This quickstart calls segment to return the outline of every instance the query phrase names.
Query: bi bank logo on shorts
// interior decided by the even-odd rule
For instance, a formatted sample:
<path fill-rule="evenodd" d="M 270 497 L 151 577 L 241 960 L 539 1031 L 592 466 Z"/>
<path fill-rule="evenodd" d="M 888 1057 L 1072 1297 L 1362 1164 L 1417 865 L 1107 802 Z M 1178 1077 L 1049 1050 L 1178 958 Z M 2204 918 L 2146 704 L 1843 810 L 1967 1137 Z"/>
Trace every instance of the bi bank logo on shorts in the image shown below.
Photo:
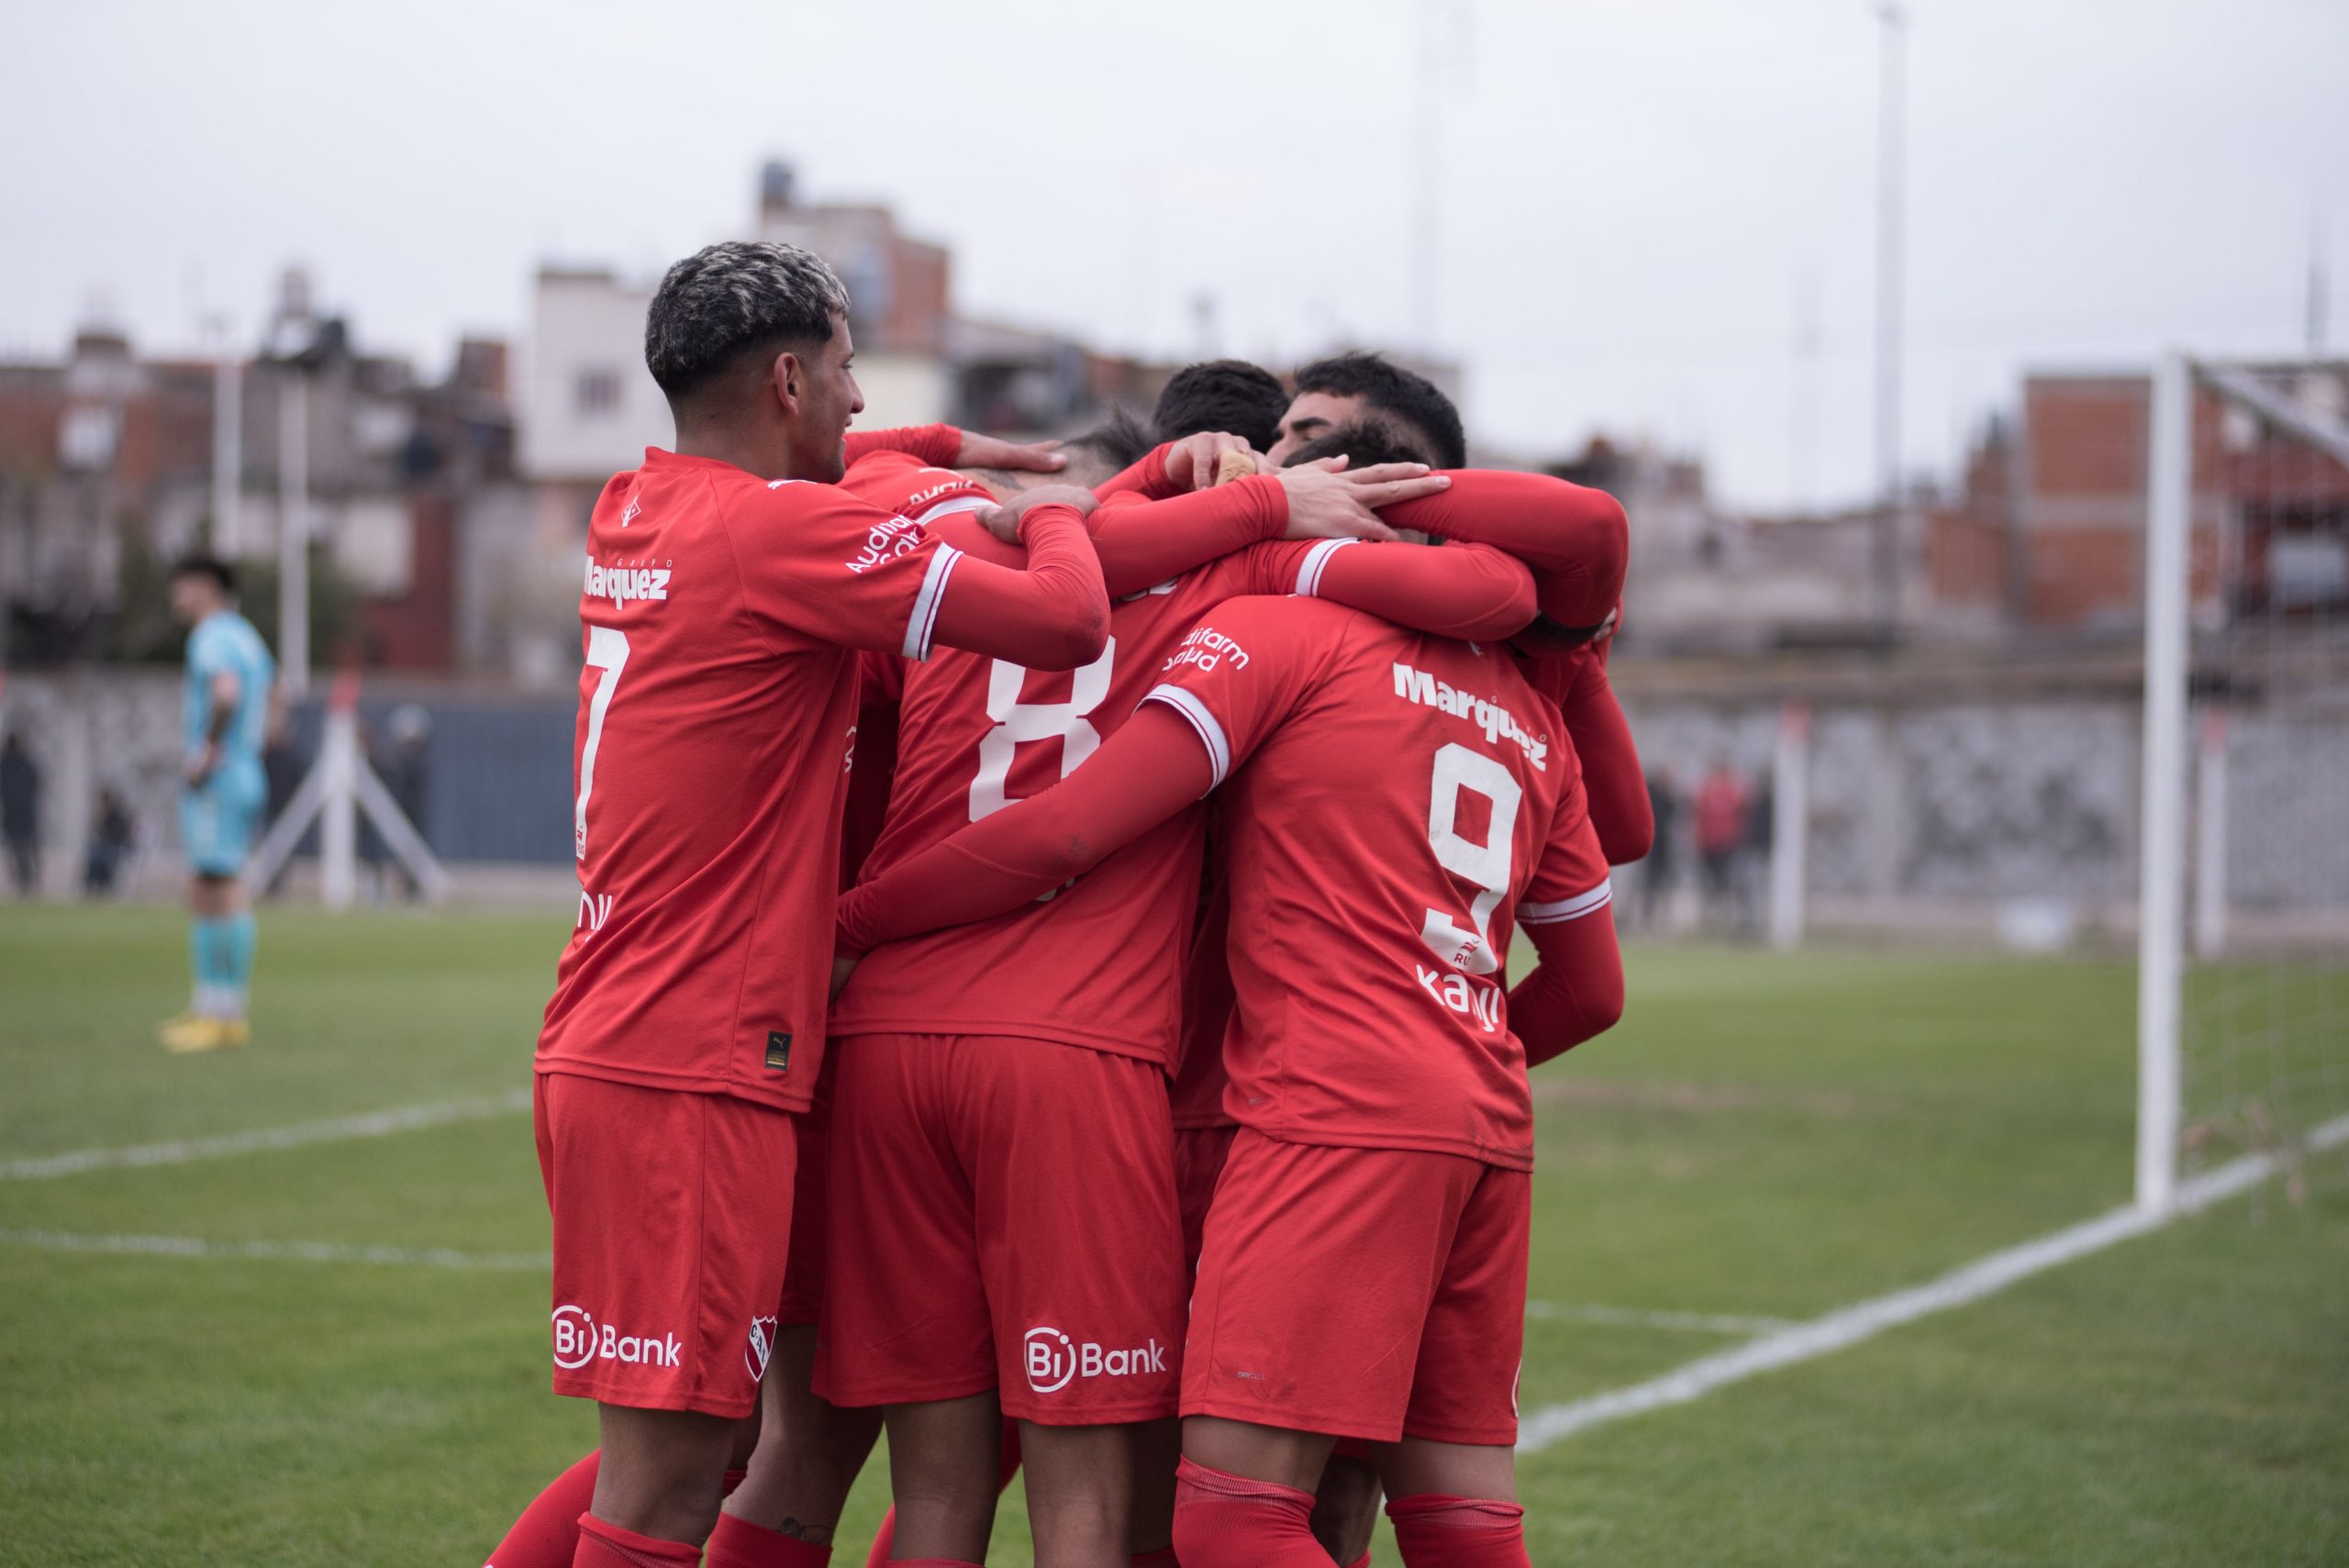
<path fill-rule="evenodd" d="M 1041 1395 L 1057 1394 L 1077 1377 L 1126 1376 L 1167 1372 L 1163 1350 L 1152 1338 L 1141 1348 L 1109 1350 L 1091 1341 L 1077 1345 L 1069 1335 L 1052 1327 L 1038 1327 L 1027 1331 L 1023 1343 L 1026 1375 L 1032 1390 Z"/>
<path fill-rule="evenodd" d="M 674 1334 L 659 1337 L 621 1334 L 612 1324 L 597 1325 L 585 1308 L 566 1305 L 552 1312 L 554 1365 L 564 1370 L 576 1370 L 597 1359 L 625 1363 L 673 1368 L 681 1366 L 681 1343 Z"/>

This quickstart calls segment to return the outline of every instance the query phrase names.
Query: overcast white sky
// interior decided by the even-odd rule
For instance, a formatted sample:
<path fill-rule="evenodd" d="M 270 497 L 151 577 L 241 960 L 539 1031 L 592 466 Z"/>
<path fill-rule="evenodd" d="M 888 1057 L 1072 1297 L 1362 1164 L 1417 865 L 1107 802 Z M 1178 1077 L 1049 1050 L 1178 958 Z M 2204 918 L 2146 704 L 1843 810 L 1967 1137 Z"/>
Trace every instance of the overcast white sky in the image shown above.
<path fill-rule="evenodd" d="M 0 158 L 0 355 L 54 357 L 77 322 L 99 309 L 159 350 L 192 345 L 203 304 L 255 331 L 280 266 L 298 258 L 369 345 L 408 350 L 437 371 L 460 330 L 518 333 L 538 261 L 606 261 L 642 272 L 748 225 L 756 166 L 772 152 L 794 158 L 813 198 L 885 198 L 913 232 L 952 243 L 964 311 L 1081 328 L 1111 346 L 1184 355 L 1198 345 L 1193 297 L 1218 301 L 1221 349 L 1282 363 L 1340 338 L 1408 341 L 1414 140 L 1424 0 L 957 3 L 467 3 L 11 6 Z M 1596 428 L 1703 451 L 1723 493 L 1752 504 L 1850 499 L 1869 485 L 1876 27 L 1865 0 L 1443 0 L 1440 346 L 1467 361 L 1471 430 L 1530 453 L 1566 450 Z M 2312 234 L 2322 229 L 2339 277 L 2332 346 L 2349 345 L 2349 5 L 2341 0 L 1912 0 L 1906 454 L 1943 470 L 2025 368 L 2139 362 L 2165 344 L 2243 353 L 2297 351 Z M 1816 396 L 1794 350 L 1804 289 L 1817 297 Z"/>

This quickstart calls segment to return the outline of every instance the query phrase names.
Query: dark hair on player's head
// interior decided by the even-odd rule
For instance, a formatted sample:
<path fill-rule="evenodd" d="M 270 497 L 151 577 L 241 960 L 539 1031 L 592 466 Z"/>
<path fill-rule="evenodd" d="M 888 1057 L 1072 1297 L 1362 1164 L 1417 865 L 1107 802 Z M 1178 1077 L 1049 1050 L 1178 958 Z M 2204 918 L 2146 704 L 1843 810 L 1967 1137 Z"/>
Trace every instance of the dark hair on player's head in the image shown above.
<path fill-rule="evenodd" d="M 1151 431 L 1132 411 L 1119 405 L 1113 407 L 1100 425 L 1064 440 L 1063 449 L 1069 455 L 1071 468 L 1100 466 L 1104 479 L 1119 473 L 1144 458 L 1157 443 Z"/>
<path fill-rule="evenodd" d="M 729 241 L 707 247 L 669 268 L 651 302 L 646 318 L 645 356 L 650 373 L 673 403 L 691 396 L 754 351 L 764 359 L 793 346 L 818 345 L 831 338 L 835 317 L 846 314 L 849 301 L 843 285 L 824 261 L 802 248 L 781 243 Z"/>
<path fill-rule="evenodd" d="M 191 576 L 204 577 L 211 581 L 224 595 L 233 596 L 237 591 L 235 569 L 230 563 L 214 555 L 198 551 L 184 556 L 174 562 L 170 574 L 171 581 Z"/>
<path fill-rule="evenodd" d="M 1159 441 L 1172 441 L 1206 431 L 1241 436 L 1258 450 L 1267 450 L 1277 439 L 1279 424 L 1290 396 L 1274 373 L 1248 361 L 1226 359 L 1193 363 L 1179 370 L 1169 379 L 1157 402 L 1152 420 Z"/>
<path fill-rule="evenodd" d="M 1345 456 L 1350 467 L 1357 470 L 1377 464 L 1397 462 L 1434 463 L 1419 437 L 1390 420 L 1357 418 L 1330 430 L 1296 450 L 1284 460 L 1283 467 L 1293 467 L 1330 457 Z"/>
<path fill-rule="evenodd" d="M 1457 409 L 1450 398 L 1424 376 L 1397 365 L 1373 352 L 1356 351 L 1318 361 L 1300 368 L 1296 374 L 1296 391 L 1363 398 L 1371 409 L 1404 422 L 1425 436 L 1436 467 L 1459 468 L 1466 464 L 1465 433 Z"/>

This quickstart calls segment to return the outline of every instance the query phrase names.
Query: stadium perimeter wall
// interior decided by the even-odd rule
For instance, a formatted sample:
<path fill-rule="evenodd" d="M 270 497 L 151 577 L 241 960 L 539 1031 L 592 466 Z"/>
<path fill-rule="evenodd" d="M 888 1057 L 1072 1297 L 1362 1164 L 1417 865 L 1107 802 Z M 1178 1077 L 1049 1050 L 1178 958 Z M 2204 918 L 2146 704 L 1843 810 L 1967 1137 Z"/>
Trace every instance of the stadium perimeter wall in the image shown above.
<path fill-rule="evenodd" d="M 2128 665 L 2068 662 L 2060 670 L 1722 667 L 1618 658 L 1614 673 L 1650 773 L 1668 772 L 1682 798 L 1664 926 L 1687 928 L 1698 917 L 1690 800 L 1704 773 L 1723 762 L 1757 785 L 1766 779 L 1783 711 L 1798 691 L 1809 713 L 1809 821 L 1806 882 L 1813 927 L 1922 936 L 1990 935 L 2002 911 L 2025 901 L 2059 909 L 2083 941 L 2132 930 L 2136 868 L 2139 697 Z M 464 888 L 479 897 L 561 902 L 572 897 L 569 809 L 574 698 L 450 684 L 382 682 L 362 694 L 362 726 L 381 744 L 392 709 L 413 703 L 431 722 L 412 797 L 419 828 Z M 2349 830 L 2319 819 L 2326 796 L 2298 783 L 2349 772 L 2349 701 L 2322 688 L 2233 706 L 2228 720 L 2227 859 L 2232 937 L 2250 947 L 2349 941 Z M 180 876 L 176 800 L 180 684 L 173 672 L 93 671 L 12 675 L 0 706 L 42 764 L 44 885 L 56 895 L 76 888 L 97 786 L 115 786 L 130 803 L 141 833 L 134 891 L 167 892 Z M 296 707 L 273 785 L 279 798 L 297 782 L 314 749 L 322 714 L 316 701 Z M 1755 844 L 1745 867 L 1757 907 L 1768 845 Z"/>

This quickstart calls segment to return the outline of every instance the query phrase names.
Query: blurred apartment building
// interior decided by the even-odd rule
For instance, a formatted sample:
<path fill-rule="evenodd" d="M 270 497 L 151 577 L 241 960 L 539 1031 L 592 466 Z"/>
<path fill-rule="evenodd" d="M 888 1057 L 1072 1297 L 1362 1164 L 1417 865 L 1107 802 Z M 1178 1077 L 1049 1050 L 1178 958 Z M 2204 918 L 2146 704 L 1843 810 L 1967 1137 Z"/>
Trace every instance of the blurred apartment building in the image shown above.
<path fill-rule="evenodd" d="M 506 345 L 466 339 L 443 378 L 427 381 L 407 360 L 361 351 L 345 319 L 314 314 L 306 278 L 288 273 L 266 340 L 278 348 L 229 364 L 201 359 L 141 359 L 123 333 L 97 328 L 78 333 L 63 362 L 0 364 L 0 600 L 6 604 L 8 662 L 33 665 L 139 654 L 177 645 L 163 619 L 161 573 L 173 557 L 204 547 L 245 564 L 263 584 L 273 580 L 280 537 L 284 404 L 297 377 L 304 384 L 308 529 L 319 560 L 317 600 L 328 639 L 314 652 L 320 666 L 345 658 L 402 671 L 448 673 L 477 663 L 495 651 L 504 606 L 484 586 L 495 583 L 501 542 L 528 524 L 527 492 L 515 481 Z M 224 380 L 234 395 L 234 504 L 216 505 L 216 418 Z M 259 594 L 248 606 L 273 629 L 274 602 Z"/>
<path fill-rule="evenodd" d="M 1546 465 L 1547 473 L 1615 494 L 1631 517 L 1631 558 L 1623 607 L 1624 646 L 1644 652 L 1738 654 L 1790 648 L 1859 645 L 1872 637 L 1870 577 L 1873 513 L 1860 512 L 1773 517 L 1737 511 L 1710 495 L 1702 461 L 1642 444 L 1622 445 L 1599 435 L 1577 457 Z"/>
<path fill-rule="evenodd" d="M 848 289 L 859 381 L 868 406 L 857 423 L 866 429 L 942 421 L 1004 433 L 1059 433 L 1114 399 L 1149 406 L 1166 373 L 1130 360 L 1098 353 L 1074 339 L 1055 333 L 963 318 L 952 310 L 951 255 L 944 247 L 903 234 L 890 208 L 870 204 L 804 203 L 791 165 L 770 161 L 761 172 L 751 239 L 796 244 L 827 259 Z M 644 448 L 671 439 L 666 405 L 643 363 L 644 316 L 657 278 L 623 278 L 608 269 L 546 267 L 535 280 L 520 466 L 542 486 L 593 485 L 640 461 Z"/>

